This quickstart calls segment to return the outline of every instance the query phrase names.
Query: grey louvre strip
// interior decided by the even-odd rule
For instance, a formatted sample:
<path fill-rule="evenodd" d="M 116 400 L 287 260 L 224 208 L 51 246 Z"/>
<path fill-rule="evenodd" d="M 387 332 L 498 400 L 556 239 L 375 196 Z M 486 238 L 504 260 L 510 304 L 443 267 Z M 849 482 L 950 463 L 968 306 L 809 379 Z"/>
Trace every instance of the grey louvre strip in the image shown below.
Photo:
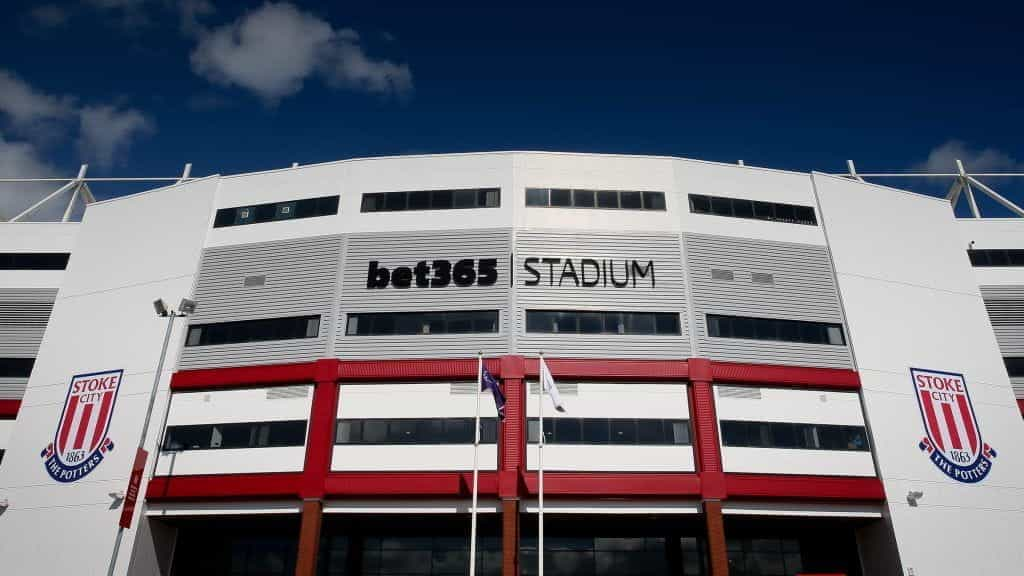
<path fill-rule="evenodd" d="M 51 313 L 57 292 L 57 289 L 0 289 L 0 357 L 19 357 L 34 358 L 37 353 Z"/>
<path fill-rule="evenodd" d="M 710 314 L 833 323 L 842 324 L 840 304 L 827 248 L 822 246 L 693 234 L 684 234 L 694 310 L 698 354 L 717 360 L 849 368 L 853 365 L 848 346 L 779 342 L 745 339 L 708 337 L 705 317 Z M 732 270 L 735 278 L 731 283 L 712 279 L 712 269 Z M 770 274 L 773 283 L 754 282 Z"/>
<path fill-rule="evenodd" d="M 22 398 L 28 382 L 28 378 L 0 378 L 0 399 L 6 400 L 11 399 L 17 400 Z"/>
<path fill-rule="evenodd" d="M 690 356 L 685 286 L 679 236 L 674 234 L 607 234 L 552 230 L 525 230 L 517 232 L 515 256 L 516 265 L 515 276 L 517 305 L 514 318 L 518 353 L 532 355 L 540 351 L 553 355 L 572 357 L 676 358 Z M 680 314 L 681 335 L 555 334 L 529 333 L 525 331 L 525 310 L 580 310 L 638 312 L 667 312 Z M 610 262 L 622 283 L 627 267 L 631 268 L 634 259 L 642 269 L 653 261 L 653 269 L 627 286 L 617 287 L 603 279 L 594 286 L 577 285 L 571 276 L 562 276 L 566 259 L 571 259 L 578 275 L 584 259 Z M 534 286 L 525 284 L 534 278 L 523 266 L 527 258 L 558 258 L 562 263 L 549 265 L 542 262 L 530 265 L 541 275 Z"/>
<path fill-rule="evenodd" d="M 212 248 L 204 250 L 194 297 L 197 303 L 196 313 L 190 318 L 190 324 L 199 324 L 311 315 L 321 315 L 319 334 L 316 338 L 186 347 L 182 354 L 178 368 L 187 369 L 244 364 L 261 364 L 315 360 L 327 356 L 328 336 L 333 332 L 332 313 L 342 241 L 341 236 L 334 235 Z M 246 277 L 264 276 L 264 284 L 246 283 Z"/>
<path fill-rule="evenodd" d="M 988 285 L 979 287 L 1001 351 L 1004 356 L 1024 355 L 1024 285 L 999 286 Z"/>
<path fill-rule="evenodd" d="M 335 354 L 342 358 L 381 358 L 474 357 L 479 349 L 487 355 L 504 354 L 509 352 L 508 312 L 510 293 L 509 255 L 511 251 L 511 231 L 507 229 L 486 230 L 442 230 L 431 232 L 364 233 L 347 235 L 344 257 L 340 312 L 335 333 Z M 346 335 L 346 317 L 351 313 L 446 311 L 444 310 L 499 310 L 499 328 L 497 333 L 469 334 L 428 334 L 373 336 Z M 413 278 L 405 288 L 396 288 L 393 283 L 395 269 L 413 268 L 421 261 L 432 267 L 426 278 L 435 278 L 434 260 L 444 260 L 452 266 L 452 278 L 446 287 L 417 287 Z M 479 278 L 463 286 L 456 286 L 454 266 L 461 260 L 472 260 L 474 273 L 481 271 L 481 259 L 495 260 L 497 276 L 493 283 Z M 380 287 L 367 287 L 371 261 L 376 263 L 375 278 L 389 277 L 389 282 L 379 281 Z"/>
<path fill-rule="evenodd" d="M 1024 377 L 1014 377 L 1010 379 L 1012 387 L 1015 393 L 1016 398 L 1020 399 L 1024 399 Z"/>

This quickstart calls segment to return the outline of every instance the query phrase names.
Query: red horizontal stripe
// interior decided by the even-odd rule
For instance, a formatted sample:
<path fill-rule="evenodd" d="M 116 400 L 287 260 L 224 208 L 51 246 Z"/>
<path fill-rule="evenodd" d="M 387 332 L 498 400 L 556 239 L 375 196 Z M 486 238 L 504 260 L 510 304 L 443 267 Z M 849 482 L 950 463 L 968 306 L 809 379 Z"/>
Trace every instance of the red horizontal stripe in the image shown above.
<path fill-rule="evenodd" d="M 601 360 L 583 359 L 549 358 L 545 357 L 545 361 L 554 376 L 564 378 L 622 379 L 631 378 L 654 380 L 685 380 L 688 376 L 687 362 L 683 359 L 673 360 L 642 360 L 612 359 Z M 539 374 L 539 360 L 535 357 L 525 359 L 525 371 L 527 375 L 535 377 Z"/>
<path fill-rule="evenodd" d="M 584 472 L 544 472 L 544 496 L 635 497 L 670 496 L 691 496 L 696 497 L 700 495 L 700 484 L 699 475 L 692 473 L 606 473 Z M 526 494 L 537 495 L 537 475 L 534 471 L 522 475 Z"/>
<path fill-rule="evenodd" d="M 171 390 L 182 391 L 197 389 L 239 387 L 262 385 L 285 385 L 303 382 L 312 383 L 316 376 L 317 362 L 308 363 L 220 368 L 181 371 L 174 374 L 171 381 Z"/>
<path fill-rule="evenodd" d="M 880 480 L 875 478 L 791 475 L 744 474 L 725 474 L 726 488 L 729 498 L 756 498 L 779 499 L 815 500 L 864 501 L 884 501 L 885 497 L 884 489 Z"/>
<path fill-rule="evenodd" d="M 150 501 L 244 499 L 283 498 L 299 498 L 302 473 L 267 473 L 265 474 L 236 474 L 181 476 L 155 476 L 147 485 L 146 498 Z"/>
<path fill-rule="evenodd" d="M 841 369 L 750 364 L 719 362 L 712 362 L 712 372 L 714 381 L 719 382 L 802 386 L 831 389 L 850 389 L 855 390 L 861 387 L 859 376 L 856 371 Z"/>
<path fill-rule="evenodd" d="M 325 492 L 327 496 L 397 497 L 471 497 L 472 481 L 472 472 L 352 472 L 342 473 L 336 472 L 328 474 L 325 484 Z M 492 471 L 482 471 L 479 475 L 479 494 L 486 496 L 498 496 L 498 474 Z"/>
<path fill-rule="evenodd" d="M 478 361 L 476 357 L 463 359 L 422 359 L 388 360 L 340 361 L 339 378 L 343 380 L 356 381 L 379 380 L 415 379 L 466 378 L 476 379 L 477 373 Z M 485 358 L 485 365 L 491 374 L 498 377 L 502 376 L 500 357 Z"/>
<path fill-rule="evenodd" d="M 21 407 L 21 400 L 0 399 L 0 418 L 7 419 L 12 419 L 16 417 Z"/>

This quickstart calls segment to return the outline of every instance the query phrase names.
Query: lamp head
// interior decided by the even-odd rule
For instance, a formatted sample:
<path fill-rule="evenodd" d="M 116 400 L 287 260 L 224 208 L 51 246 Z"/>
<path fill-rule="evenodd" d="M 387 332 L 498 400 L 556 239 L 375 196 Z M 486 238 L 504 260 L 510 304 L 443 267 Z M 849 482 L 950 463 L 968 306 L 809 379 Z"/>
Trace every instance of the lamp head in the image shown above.
<path fill-rule="evenodd" d="M 153 306 L 155 311 L 158 316 L 163 317 L 168 316 L 169 312 L 166 305 L 162 299 L 158 299 L 153 301 Z"/>
<path fill-rule="evenodd" d="M 179 312 L 186 315 L 194 313 L 196 309 L 196 305 L 195 301 L 187 298 L 183 298 L 179 305 Z"/>

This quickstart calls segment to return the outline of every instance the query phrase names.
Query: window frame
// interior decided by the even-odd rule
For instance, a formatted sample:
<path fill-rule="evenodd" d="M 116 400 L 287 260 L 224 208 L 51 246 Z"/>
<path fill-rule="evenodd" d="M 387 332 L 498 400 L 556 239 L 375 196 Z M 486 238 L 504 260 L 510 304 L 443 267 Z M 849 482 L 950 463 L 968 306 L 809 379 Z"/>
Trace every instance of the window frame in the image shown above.
<path fill-rule="evenodd" d="M 317 197 L 292 199 L 268 203 L 221 208 L 216 210 L 212 227 L 221 228 L 264 223 L 286 221 L 316 217 L 337 215 L 340 207 L 340 195 L 330 195 Z M 289 208 L 291 213 L 286 212 L 283 208 Z"/>
<path fill-rule="evenodd" d="M 559 310 L 527 309 L 526 314 L 525 332 L 536 334 L 616 335 L 641 336 L 681 336 L 680 312 L 632 311 Z M 594 315 L 600 315 L 603 324 L 599 331 L 583 330 L 584 318 L 592 320 Z M 638 331 L 641 321 L 650 320 L 652 331 Z M 545 319 L 552 324 L 548 330 L 541 329 Z M 609 326 L 615 326 L 615 330 L 611 330 Z"/>
<path fill-rule="evenodd" d="M 691 213 L 716 216 L 814 226 L 818 226 L 817 212 L 813 206 L 756 200 L 723 196 L 689 193 L 688 198 L 688 203 Z"/>
<path fill-rule="evenodd" d="M 500 310 L 440 310 L 436 311 L 362 312 L 346 313 L 345 337 L 385 336 L 421 336 L 463 334 L 501 334 L 501 317 Z M 418 330 L 398 332 L 398 326 L 419 326 Z M 477 329 L 482 323 L 491 324 L 494 329 L 483 331 Z M 450 330 L 453 325 L 467 325 L 469 330 Z M 389 332 L 382 329 L 377 327 L 379 323 L 382 327 L 389 323 L 393 327 Z M 438 332 L 434 331 L 435 326 L 444 326 L 444 331 Z"/>

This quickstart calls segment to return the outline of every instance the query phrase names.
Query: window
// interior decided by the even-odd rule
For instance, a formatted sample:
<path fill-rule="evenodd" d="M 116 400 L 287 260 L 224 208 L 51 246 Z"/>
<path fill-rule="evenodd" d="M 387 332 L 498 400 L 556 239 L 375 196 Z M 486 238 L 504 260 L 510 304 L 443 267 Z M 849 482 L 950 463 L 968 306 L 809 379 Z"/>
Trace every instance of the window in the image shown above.
<path fill-rule="evenodd" d="M 818 225 L 813 207 L 780 203 L 765 202 L 734 198 L 693 194 L 689 194 L 690 211 L 694 213 L 750 219 L 755 219 L 807 225 Z"/>
<path fill-rule="evenodd" d="M 428 190 L 373 193 L 366 193 L 362 195 L 361 204 L 361 212 L 371 212 L 481 208 L 492 208 L 500 206 L 500 188 L 472 188 L 464 189 Z"/>
<path fill-rule="evenodd" d="M 168 426 L 165 433 L 163 451 L 205 450 L 210 449 L 232 449 L 303 446 L 305 442 L 306 420 L 285 421 L 242 423 L 226 423 L 195 425 Z"/>
<path fill-rule="evenodd" d="M 707 319 L 708 336 L 726 338 L 735 338 L 820 344 L 845 346 L 844 330 L 840 324 L 775 319 L 714 315 L 708 314 Z"/>
<path fill-rule="evenodd" d="M 738 421 L 721 420 L 722 446 L 791 449 L 831 450 L 846 451 L 869 451 L 865 428 L 860 426 L 774 422 Z"/>
<path fill-rule="evenodd" d="M 301 218 L 306 218 L 338 214 L 339 196 L 329 196 L 247 206 L 217 209 L 213 228 L 225 227 Z"/>
<path fill-rule="evenodd" d="M 309 338 L 316 338 L 319 333 L 320 316 L 291 317 L 205 324 L 189 326 L 186 347 L 276 340 L 283 340 Z"/>
<path fill-rule="evenodd" d="M 544 424 L 546 444 L 629 445 L 690 445 L 689 420 L 649 419 L 592 418 L 546 418 Z M 539 419 L 531 417 L 528 421 L 528 443 L 538 443 Z"/>
<path fill-rule="evenodd" d="M 757 538 L 727 540 L 727 552 L 730 571 L 745 576 L 781 576 L 802 573 L 804 570 L 799 541 L 794 539 Z"/>
<path fill-rule="evenodd" d="M 968 254 L 971 262 L 974 267 L 1017 267 L 1024 266 L 1024 249 L 969 249 Z"/>
<path fill-rule="evenodd" d="M 28 378 L 32 370 L 34 363 L 34 358 L 0 358 L 0 377 L 21 378 Z"/>
<path fill-rule="evenodd" d="M 70 257 L 70 253 L 0 253 L 0 270 L 64 270 Z"/>
<path fill-rule="evenodd" d="M 1004 357 L 1004 361 L 1009 377 L 1024 377 L 1024 357 Z"/>
<path fill-rule="evenodd" d="M 378 313 L 357 313 L 348 315 L 346 334 L 350 336 L 411 335 L 424 334 L 498 333 L 498 310 L 489 311 L 453 311 Z"/>
<path fill-rule="evenodd" d="M 335 444 L 474 444 L 473 418 L 424 418 L 422 419 L 338 419 L 337 424 Z M 481 418 L 481 444 L 493 444 L 497 442 L 497 418 Z"/>
<path fill-rule="evenodd" d="M 680 335 L 679 315 L 675 313 L 647 312 L 568 311 L 526 310 L 526 331 L 535 333 L 617 334 L 630 335 Z"/>
<path fill-rule="evenodd" d="M 655 210 L 662 211 L 666 210 L 665 193 L 654 191 L 631 191 L 576 189 L 546 188 L 526 188 L 526 206 L 539 207 L 596 208 L 636 210 Z"/>

